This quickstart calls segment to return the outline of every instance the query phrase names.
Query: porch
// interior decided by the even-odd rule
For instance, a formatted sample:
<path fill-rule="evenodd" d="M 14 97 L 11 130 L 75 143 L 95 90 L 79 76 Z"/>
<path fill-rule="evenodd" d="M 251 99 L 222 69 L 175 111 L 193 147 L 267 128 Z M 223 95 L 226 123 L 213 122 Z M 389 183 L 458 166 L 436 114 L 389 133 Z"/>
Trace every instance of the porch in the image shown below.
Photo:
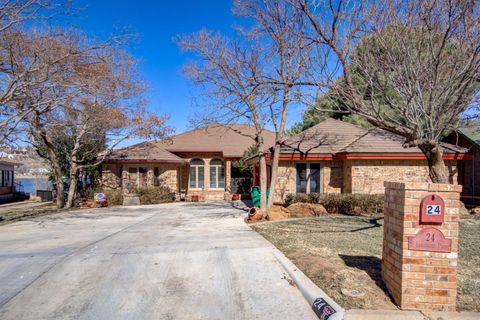
<path fill-rule="evenodd" d="M 231 193 L 247 193 L 250 186 L 251 179 L 240 176 L 234 172 L 232 178 L 232 159 L 224 158 L 219 154 L 198 154 L 188 155 L 184 154 L 184 164 L 158 163 L 107 163 L 102 166 L 102 185 L 104 189 L 121 189 L 124 194 L 136 193 L 139 188 L 166 186 L 176 195 L 177 200 L 194 201 L 221 200 L 231 200 Z"/>

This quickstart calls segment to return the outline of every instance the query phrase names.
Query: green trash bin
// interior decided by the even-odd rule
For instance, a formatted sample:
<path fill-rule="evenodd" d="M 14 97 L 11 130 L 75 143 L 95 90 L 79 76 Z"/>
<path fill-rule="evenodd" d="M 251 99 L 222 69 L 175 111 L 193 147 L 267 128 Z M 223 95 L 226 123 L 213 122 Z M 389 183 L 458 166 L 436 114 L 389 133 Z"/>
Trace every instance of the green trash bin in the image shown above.
<path fill-rule="evenodd" d="M 255 207 L 260 207 L 261 205 L 261 195 L 260 188 L 259 186 L 256 186 L 252 187 L 251 193 L 253 205 Z M 267 199 L 268 201 L 269 189 L 269 188 L 267 188 Z"/>

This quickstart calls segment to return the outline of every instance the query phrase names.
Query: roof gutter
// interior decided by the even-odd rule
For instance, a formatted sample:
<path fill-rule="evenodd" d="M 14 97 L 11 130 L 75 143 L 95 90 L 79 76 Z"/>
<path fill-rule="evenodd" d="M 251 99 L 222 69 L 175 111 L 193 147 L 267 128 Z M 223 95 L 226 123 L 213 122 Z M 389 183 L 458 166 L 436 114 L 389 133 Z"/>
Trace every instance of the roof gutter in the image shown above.
<path fill-rule="evenodd" d="M 305 154 L 299 153 L 285 154 L 280 154 L 279 160 L 290 161 L 295 160 L 299 161 L 316 160 L 343 160 L 347 159 L 358 160 L 426 160 L 425 154 L 417 153 L 412 154 L 404 153 L 347 153 L 331 155 L 333 154 Z M 455 153 L 453 154 L 443 154 L 443 160 L 472 160 L 474 155 L 462 153 Z M 253 164 L 258 156 L 254 156 L 247 159 L 247 164 Z M 268 153 L 265 158 L 268 160 L 273 160 L 273 155 Z"/>
<path fill-rule="evenodd" d="M 170 160 L 143 160 L 117 160 L 113 159 L 111 160 L 107 160 L 102 163 L 107 164 L 119 164 L 123 165 L 130 164 L 146 165 L 153 164 L 177 164 L 181 165 L 186 163 L 186 161 Z"/>

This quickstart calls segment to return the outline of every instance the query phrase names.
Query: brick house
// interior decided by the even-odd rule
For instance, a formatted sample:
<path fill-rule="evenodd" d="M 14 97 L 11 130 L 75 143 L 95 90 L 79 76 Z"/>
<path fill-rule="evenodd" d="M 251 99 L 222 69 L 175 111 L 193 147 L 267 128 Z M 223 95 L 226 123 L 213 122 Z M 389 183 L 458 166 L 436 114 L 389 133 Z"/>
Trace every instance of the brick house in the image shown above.
<path fill-rule="evenodd" d="M 0 203 L 10 201 L 13 197 L 15 190 L 15 180 L 14 175 L 15 167 L 18 163 L 7 158 L 0 158 Z"/>
<path fill-rule="evenodd" d="M 451 144 L 457 145 L 467 149 L 472 156 L 472 160 L 458 160 L 458 181 L 463 187 L 461 194 L 461 200 L 468 206 L 480 206 L 480 132 L 471 128 L 462 128 L 457 131 L 452 133 L 446 137 L 445 141 Z"/>
<path fill-rule="evenodd" d="M 402 148 L 403 138 L 379 129 L 367 129 L 348 123 L 333 119 L 328 119 L 285 141 L 281 150 L 278 177 L 274 183 L 275 187 L 275 202 L 282 202 L 288 193 L 311 193 L 315 192 L 328 193 L 384 193 L 384 181 L 411 182 L 429 182 L 427 161 L 419 148 Z M 444 158 L 450 172 L 450 182 L 457 184 L 457 173 L 456 169 L 458 160 L 471 160 L 471 155 L 467 153 L 467 149 L 444 143 Z M 257 166 L 254 175 L 257 184 L 259 182 Z M 273 154 L 268 154 L 267 159 L 270 165 Z M 256 158 L 251 158 L 248 163 L 255 164 Z"/>
<path fill-rule="evenodd" d="M 219 200 L 230 197 L 232 186 L 232 172 L 231 167 L 232 161 L 240 159 L 244 152 L 255 143 L 250 137 L 254 132 L 254 127 L 247 125 L 232 125 L 224 126 L 215 124 L 206 127 L 185 132 L 162 141 L 145 142 L 114 151 L 108 156 L 102 166 L 102 185 L 104 189 L 121 189 L 126 193 L 133 192 L 138 188 L 152 186 L 165 185 L 178 195 L 185 194 L 186 200 L 191 200 L 193 196 L 198 196 L 200 200 Z M 266 145 L 274 145 L 274 132 L 265 130 L 263 136 Z"/>

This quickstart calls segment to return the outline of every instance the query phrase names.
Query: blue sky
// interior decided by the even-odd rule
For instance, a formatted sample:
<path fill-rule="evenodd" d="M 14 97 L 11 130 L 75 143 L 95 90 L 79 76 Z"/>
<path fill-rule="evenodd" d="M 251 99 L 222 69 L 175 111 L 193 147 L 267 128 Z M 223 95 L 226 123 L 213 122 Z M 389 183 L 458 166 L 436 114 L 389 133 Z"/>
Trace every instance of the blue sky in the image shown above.
<path fill-rule="evenodd" d="M 138 40 L 127 49 L 141 61 L 141 72 L 144 78 L 149 82 L 150 88 L 148 94 L 150 110 L 162 114 L 169 114 L 171 118 L 169 124 L 175 128 L 177 133 L 189 129 L 190 125 L 188 119 L 199 107 L 193 102 L 199 91 L 181 74 L 182 65 L 187 61 L 187 57 L 179 49 L 173 41 L 174 35 L 195 32 L 204 27 L 210 29 L 219 31 L 225 34 L 232 34 L 232 25 L 241 23 L 241 18 L 236 17 L 231 14 L 231 1 L 225 0 L 171 1 L 139 0 L 135 1 L 119 0 L 78 0 L 73 3 L 82 9 L 72 23 L 90 34 L 105 38 L 115 33 L 130 32 L 138 34 Z M 290 118 L 290 124 L 299 119 L 300 111 L 296 110 Z"/>

